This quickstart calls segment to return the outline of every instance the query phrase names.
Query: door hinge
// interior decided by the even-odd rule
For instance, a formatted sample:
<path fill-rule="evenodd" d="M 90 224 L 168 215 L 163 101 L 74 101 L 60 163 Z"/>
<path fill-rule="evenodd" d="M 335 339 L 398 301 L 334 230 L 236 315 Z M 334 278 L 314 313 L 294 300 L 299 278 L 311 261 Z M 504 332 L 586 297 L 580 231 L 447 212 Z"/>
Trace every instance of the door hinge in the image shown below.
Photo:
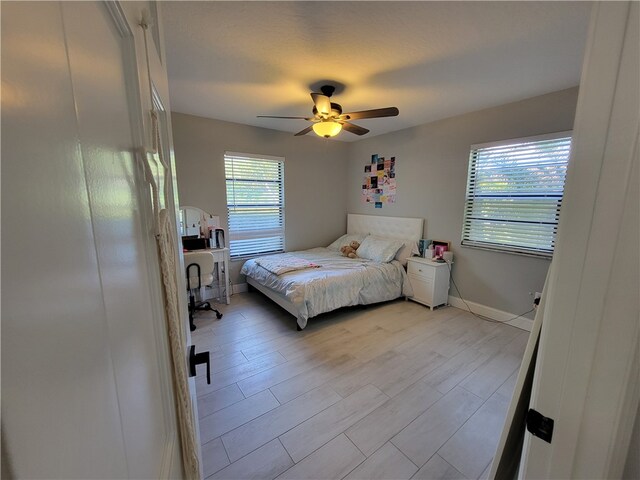
<path fill-rule="evenodd" d="M 551 443 L 554 425 L 554 420 L 544 416 L 535 410 L 530 408 L 526 417 L 526 426 L 528 431 L 533 435 L 549 443 Z"/>

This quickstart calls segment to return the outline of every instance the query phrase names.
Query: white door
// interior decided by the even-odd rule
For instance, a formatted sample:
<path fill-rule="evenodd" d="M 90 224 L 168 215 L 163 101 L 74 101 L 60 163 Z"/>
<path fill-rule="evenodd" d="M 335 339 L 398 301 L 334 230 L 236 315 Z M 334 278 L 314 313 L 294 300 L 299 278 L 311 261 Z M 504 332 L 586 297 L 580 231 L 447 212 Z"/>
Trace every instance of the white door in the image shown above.
<path fill-rule="evenodd" d="M 166 349 L 159 340 L 165 324 L 157 302 L 159 286 L 154 280 L 148 254 L 141 173 L 133 154 L 131 86 L 127 76 L 128 46 L 122 34 L 122 27 L 105 4 L 92 2 L 32 3 L 9 2 L 2 5 L 2 395 L 3 456 L 15 476 L 22 478 L 157 478 L 180 472 L 179 449 Z"/>
<path fill-rule="evenodd" d="M 640 116 L 640 4 L 636 2 L 602 2 L 595 4 L 577 108 L 572 151 L 554 261 L 549 272 L 538 358 L 534 375 L 530 406 L 545 416 L 554 419 L 553 435 L 550 443 L 526 433 L 520 473 L 520 478 L 621 478 L 638 403 L 640 384 L 638 357 L 640 266 L 639 238 Z"/>

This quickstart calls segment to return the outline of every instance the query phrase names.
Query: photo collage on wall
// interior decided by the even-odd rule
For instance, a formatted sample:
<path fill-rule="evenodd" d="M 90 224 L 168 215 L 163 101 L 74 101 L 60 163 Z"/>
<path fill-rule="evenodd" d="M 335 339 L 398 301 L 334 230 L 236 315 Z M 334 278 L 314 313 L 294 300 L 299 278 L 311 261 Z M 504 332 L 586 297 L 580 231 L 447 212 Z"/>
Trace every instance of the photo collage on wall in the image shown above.
<path fill-rule="evenodd" d="M 390 204 L 395 203 L 396 188 L 395 167 L 395 157 L 387 159 L 376 154 L 372 154 L 370 164 L 364 166 L 364 180 L 362 186 L 362 199 L 363 203 L 371 204 L 378 208 L 382 208 L 383 203 Z"/>

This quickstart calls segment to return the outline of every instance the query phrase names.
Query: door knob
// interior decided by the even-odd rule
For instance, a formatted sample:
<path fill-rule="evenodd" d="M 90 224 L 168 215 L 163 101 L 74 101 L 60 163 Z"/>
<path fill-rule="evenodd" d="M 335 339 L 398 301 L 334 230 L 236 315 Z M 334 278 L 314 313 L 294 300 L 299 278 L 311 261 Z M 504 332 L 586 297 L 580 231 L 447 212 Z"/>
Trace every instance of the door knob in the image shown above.
<path fill-rule="evenodd" d="M 189 373 L 190 377 L 196 376 L 196 366 L 202 364 L 206 364 L 207 370 L 207 384 L 211 384 L 210 367 L 210 356 L 208 351 L 201 352 L 197 354 L 195 352 L 195 345 L 190 345 L 189 362 Z"/>

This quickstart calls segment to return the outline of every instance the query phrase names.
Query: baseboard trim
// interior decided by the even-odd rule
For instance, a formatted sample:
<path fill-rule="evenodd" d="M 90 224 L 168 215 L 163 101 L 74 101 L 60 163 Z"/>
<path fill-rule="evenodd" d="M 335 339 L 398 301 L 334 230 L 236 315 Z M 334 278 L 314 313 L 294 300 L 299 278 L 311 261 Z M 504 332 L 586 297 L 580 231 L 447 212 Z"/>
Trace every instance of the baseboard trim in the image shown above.
<path fill-rule="evenodd" d="M 516 316 L 517 314 L 510 313 L 471 301 L 466 301 L 466 302 L 473 312 L 504 323 L 526 331 L 531 331 L 533 323 L 533 320 L 525 317 L 520 317 L 513 320 L 509 320 Z M 449 296 L 448 301 L 450 305 L 463 310 L 468 310 L 465 304 L 459 297 Z"/>
<path fill-rule="evenodd" d="M 232 293 L 234 294 L 239 293 L 243 293 L 248 292 L 248 284 L 246 283 L 243 283 L 239 284 L 233 284 L 232 287 Z"/>

